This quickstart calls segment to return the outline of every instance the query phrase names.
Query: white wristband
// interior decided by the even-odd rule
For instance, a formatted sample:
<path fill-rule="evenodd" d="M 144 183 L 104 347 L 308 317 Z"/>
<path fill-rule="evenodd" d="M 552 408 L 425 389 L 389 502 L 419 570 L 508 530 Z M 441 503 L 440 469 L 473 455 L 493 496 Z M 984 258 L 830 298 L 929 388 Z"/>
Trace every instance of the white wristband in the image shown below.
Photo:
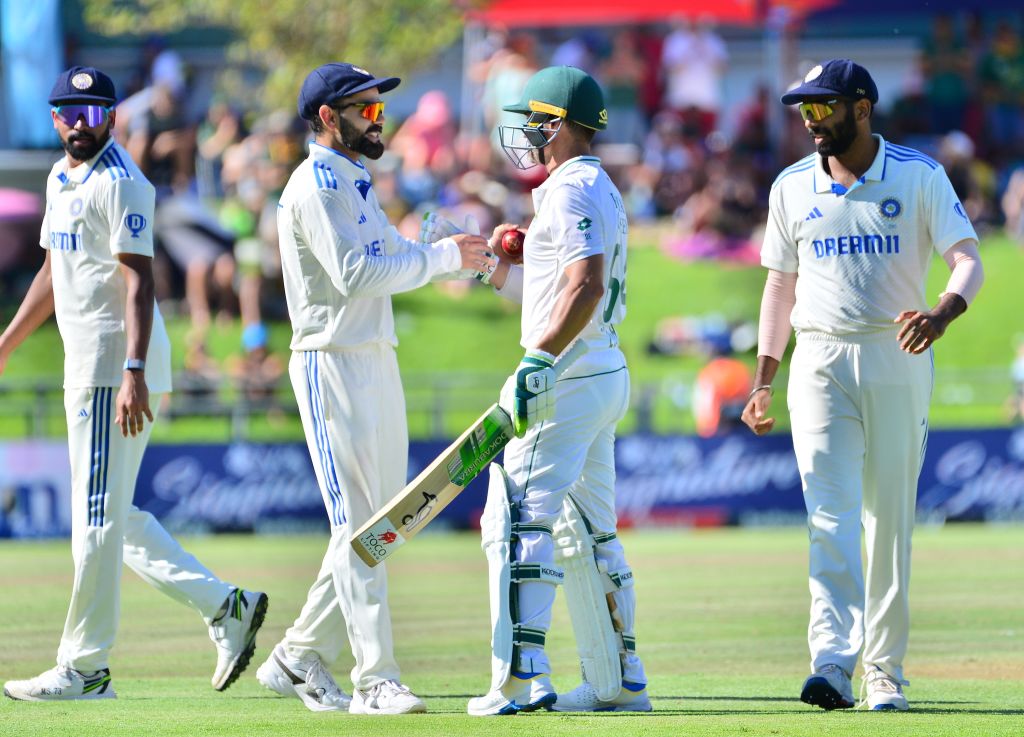
<path fill-rule="evenodd" d="M 129 358 L 124 361 L 123 370 L 130 371 L 144 371 L 145 367 L 145 360 L 141 359 Z"/>

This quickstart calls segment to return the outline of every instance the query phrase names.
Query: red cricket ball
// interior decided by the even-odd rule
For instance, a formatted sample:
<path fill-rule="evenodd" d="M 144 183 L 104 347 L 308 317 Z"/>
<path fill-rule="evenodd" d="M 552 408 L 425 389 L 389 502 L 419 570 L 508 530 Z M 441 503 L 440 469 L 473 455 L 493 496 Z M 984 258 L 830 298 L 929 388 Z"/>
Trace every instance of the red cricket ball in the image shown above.
<path fill-rule="evenodd" d="M 525 234 L 516 228 L 505 232 L 502 237 L 501 242 L 501 247 L 510 262 L 520 265 L 523 261 L 523 247 L 525 238 Z"/>

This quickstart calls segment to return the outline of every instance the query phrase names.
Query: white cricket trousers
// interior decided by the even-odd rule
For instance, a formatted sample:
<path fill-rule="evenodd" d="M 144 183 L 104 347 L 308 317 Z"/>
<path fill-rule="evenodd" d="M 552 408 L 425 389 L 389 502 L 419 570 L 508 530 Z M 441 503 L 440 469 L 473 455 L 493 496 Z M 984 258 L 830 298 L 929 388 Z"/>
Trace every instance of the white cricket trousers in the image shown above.
<path fill-rule="evenodd" d="M 57 657 L 57 664 L 85 672 L 107 668 L 119 621 L 122 562 L 164 594 L 199 611 L 209 625 L 234 587 L 218 578 L 178 544 L 152 515 L 132 505 L 140 465 L 153 425 L 146 422 L 140 435 L 124 437 L 115 421 L 116 387 L 65 390 L 65 400 L 71 469 L 72 539 L 74 578 L 71 601 Z M 151 406 L 155 418 L 163 395 L 150 395 Z"/>
<path fill-rule="evenodd" d="M 557 382 L 555 412 L 553 419 L 530 428 L 522 439 L 513 439 L 505 449 L 503 464 L 519 499 L 519 518 L 521 523 L 553 526 L 560 515 L 567 493 L 571 496 L 596 533 L 616 533 L 614 440 L 616 426 L 626 413 L 629 402 L 629 373 L 618 347 L 584 357 Z M 519 622 L 529 627 L 548 631 L 556 589 L 547 583 L 523 582 L 518 585 Z M 551 535 L 530 532 L 521 534 L 515 553 L 516 560 L 522 562 L 553 563 L 554 547 Z M 597 546 L 596 555 L 612 572 L 628 568 L 622 546 L 617 537 Z M 631 585 L 615 592 L 616 604 L 627 623 L 627 635 L 632 636 L 635 616 L 635 590 Z M 536 649 L 523 647 L 521 651 L 522 664 L 513 663 L 513 669 L 547 673 L 550 669 L 546 655 Z"/>
<path fill-rule="evenodd" d="M 347 636 L 355 661 L 350 677 L 356 688 L 366 690 L 382 680 L 399 679 L 399 669 L 394 657 L 385 564 L 368 567 L 351 548 L 349 536 L 406 485 L 408 457 L 408 437 L 404 398 L 394 347 L 382 342 L 340 351 L 293 352 L 289 370 L 312 462 L 331 525 L 331 538 L 318 575 L 309 591 L 305 605 L 293 625 L 286 632 L 282 644 L 291 657 L 302 659 L 315 654 L 329 667 L 339 656 Z"/>
<path fill-rule="evenodd" d="M 915 357 L 900 350 L 893 330 L 879 335 L 841 339 L 817 333 L 800 333 L 792 359 L 788 395 L 793 441 L 807 508 L 810 545 L 809 555 L 810 621 L 808 633 L 812 672 L 832 663 L 852 674 L 861 650 L 865 667 L 876 666 L 901 681 L 909 631 L 909 587 L 912 531 L 914 523 L 917 487 L 927 436 L 927 416 L 933 382 L 933 358 L 930 350 Z M 861 528 L 866 546 L 866 576 L 861 560 Z"/>

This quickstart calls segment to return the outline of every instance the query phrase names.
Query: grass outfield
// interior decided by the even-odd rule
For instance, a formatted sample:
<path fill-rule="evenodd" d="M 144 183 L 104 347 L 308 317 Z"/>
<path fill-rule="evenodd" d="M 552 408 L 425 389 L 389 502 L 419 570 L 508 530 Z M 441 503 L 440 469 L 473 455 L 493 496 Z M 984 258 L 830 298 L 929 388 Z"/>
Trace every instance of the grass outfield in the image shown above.
<path fill-rule="evenodd" d="M 270 609 L 251 669 L 223 695 L 208 686 L 215 655 L 197 615 L 154 592 L 131 574 L 125 577 L 121 631 L 111 666 L 119 700 L 99 703 L 37 704 L 0 700 L 0 735 L 19 736 L 215 735 L 219 737 L 335 735 L 644 735 L 929 736 L 1020 736 L 1024 722 L 1024 528 L 1009 526 L 921 528 L 915 538 L 912 635 L 907 670 L 911 713 L 825 712 L 801 704 L 796 697 L 806 672 L 806 532 L 800 528 L 642 531 L 623 535 L 636 574 L 639 599 L 638 644 L 647 666 L 655 712 L 649 715 L 522 715 L 513 719 L 481 720 L 464 715 L 466 698 L 480 694 L 489 681 L 485 564 L 474 535 L 426 535 L 396 555 L 389 567 L 396 648 L 405 681 L 427 700 L 429 715 L 379 718 L 309 713 L 297 700 L 280 698 L 263 689 L 254 679 L 255 669 L 296 614 L 320 561 L 325 541 L 315 537 L 214 537 L 189 539 L 186 546 L 221 575 L 270 593 Z M 0 543 L 0 678 L 25 678 L 51 667 L 71 585 L 68 542 Z M 549 642 L 557 688 L 573 688 L 577 671 L 565 609 L 560 597 Z M 333 670 L 347 691 L 348 655 Z"/>

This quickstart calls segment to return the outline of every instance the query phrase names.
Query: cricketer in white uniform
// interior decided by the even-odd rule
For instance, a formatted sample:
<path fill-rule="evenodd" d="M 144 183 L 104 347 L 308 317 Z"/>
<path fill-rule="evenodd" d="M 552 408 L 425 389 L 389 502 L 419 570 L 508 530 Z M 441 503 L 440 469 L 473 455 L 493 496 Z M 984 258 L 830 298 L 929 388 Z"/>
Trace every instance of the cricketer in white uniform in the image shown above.
<path fill-rule="evenodd" d="M 248 665 L 267 607 L 267 595 L 239 589 L 221 580 L 180 547 L 153 516 L 132 505 L 138 471 L 162 395 L 171 390 L 170 343 L 154 298 L 152 270 L 154 190 L 128 155 L 109 135 L 115 122 L 113 81 L 95 68 L 73 67 L 60 75 L 51 92 L 52 120 L 68 156 L 55 164 L 47 180 L 46 205 L 40 244 L 48 253 L 16 316 L 0 338 L 0 372 L 12 351 L 54 312 L 65 349 L 64 384 L 70 455 L 74 584 L 56 667 L 31 680 L 6 682 L 4 693 L 15 700 L 44 700 L 114 698 L 108 660 L 118 626 L 122 561 L 153 587 L 202 613 L 219 652 L 213 684 L 219 691 L 228 687 Z"/>
<path fill-rule="evenodd" d="M 849 60 L 835 59 L 813 68 L 802 84 L 782 97 L 783 104 L 797 103 L 818 151 L 782 171 L 772 188 L 761 263 L 770 270 L 762 305 L 758 365 L 753 389 L 743 419 L 758 435 L 768 431 L 775 420 L 767 417 L 772 381 L 789 339 L 789 321 L 798 334 L 787 387 L 793 440 L 808 513 L 811 608 L 809 631 L 812 675 L 804 682 L 801 700 L 826 709 L 854 707 L 851 679 L 859 654 L 863 659 L 868 706 L 878 710 L 907 710 L 903 664 L 908 642 L 910 553 L 918 479 L 927 438 L 929 404 L 933 383 L 932 344 L 973 299 L 983 279 L 975 232 L 942 167 L 919 151 L 893 144 L 871 133 L 870 116 L 879 94 L 867 70 Z M 952 269 L 948 286 L 934 309 L 927 309 L 925 280 L 933 252 L 943 256 Z M 863 526 L 867 560 L 866 573 L 860 558 Z"/>
<path fill-rule="evenodd" d="M 503 109 L 528 116 L 522 126 L 501 126 L 501 142 L 511 161 L 521 168 L 540 163 L 550 172 L 547 180 L 532 192 L 536 215 L 527 232 L 522 267 L 502 261 L 489 279 L 502 296 L 522 303 L 523 361 L 503 389 L 500 402 L 511 414 L 518 434 L 505 449 L 503 467 L 493 463 L 487 502 L 481 522 L 482 544 L 489 563 L 492 630 L 492 679 L 489 694 L 470 700 L 467 712 L 480 716 L 513 714 L 543 707 L 566 711 L 650 711 L 643 666 L 635 651 L 635 596 L 632 573 L 616 534 L 614 430 L 629 407 L 629 372 L 615 330 L 625 315 L 628 222 L 620 194 L 589 148 L 594 133 L 607 127 L 607 115 L 600 86 L 582 70 L 565 66 L 542 69 L 527 82 L 522 101 Z M 550 665 L 544 646 L 557 584 L 564 584 L 585 680 L 575 690 L 556 696 L 549 681 Z M 552 363 L 574 339 L 585 342 L 589 351 L 555 381 Z M 507 224 L 494 230 L 494 247 L 507 229 Z"/>
<path fill-rule="evenodd" d="M 402 239 L 381 209 L 370 175 L 358 157 L 380 158 L 385 148 L 380 136 L 384 105 L 379 96 L 400 84 L 396 77 L 378 78 L 349 63 L 329 63 L 310 72 L 299 93 L 298 110 L 317 136 L 305 161 L 294 171 L 282 194 L 278 211 L 279 239 L 286 296 L 293 329 L 290 373 L 311 457 L 331 525 L 331 539 L 319 573 L 300 614 L 256 676 L 263 685 L 283 695 L 300 698 L 310 710 L 374 714 L 393 714 L 425 711 L 424 703 L 400 682 L 393 650 L 385 565 L 370 568 L 356 556 L 348 536 L 397 493 L 407 482 L 408 439 L 404 399 L 395 352 L 397 342 L 390 295 L 420 287 L 437 275 L 463 268 L 485 269 L 492 261 L 485 238 L 462 234 L 430 244 Z M 327 670 L 340 654 L 346 635 L 356 661 L 351 676 L 355 689 L 351 699 L 340 690 Z"/>

